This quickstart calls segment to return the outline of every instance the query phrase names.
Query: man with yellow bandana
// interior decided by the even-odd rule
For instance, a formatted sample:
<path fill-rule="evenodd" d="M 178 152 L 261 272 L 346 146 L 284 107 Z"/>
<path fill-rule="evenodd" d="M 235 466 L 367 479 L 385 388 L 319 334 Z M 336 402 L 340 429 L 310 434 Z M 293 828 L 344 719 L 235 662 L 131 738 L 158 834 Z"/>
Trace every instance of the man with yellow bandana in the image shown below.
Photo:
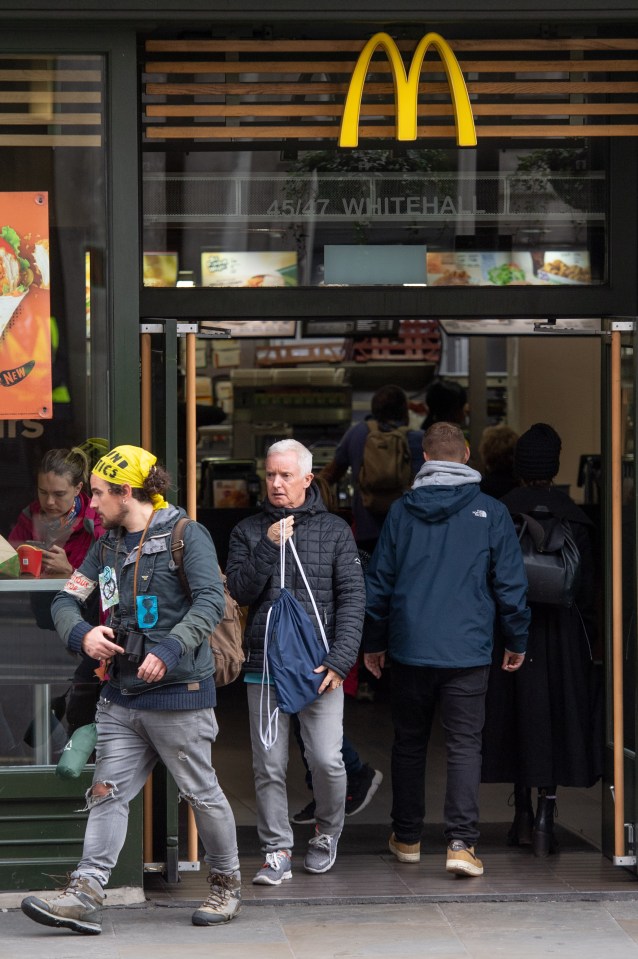
<path fill-rule="evenodd" d="M 241 898 L 235 819 L 211 765 L 211 746 L 216 737 L 214 665 L 207 637 L 223 615 L 224 597 L 214 546 L 207 529 L 192 521 L 184 528 L 183 564 L 193 599 L 185 595 L 171 553 L 172 528 L 185 511 L 167 503 L 164 496 L 171 479 L 151 453 L 139 447 L 118 446 L 98 460 L 91 476 L 92 503 L 106 531 L 51 604 L 56 629 L 70 651 L 106 663 L 106 679 L 96 713 L 98 733 L 94 781 L 85 798 L 89 813 L 82 858 L 61 894 L 46 900 L 31 895 L 22 901 L 22 912 L 37 922 L 86 934 L 100 934 L 103 892 L 125 840 L 130 801 L 138 794 L 158 759 L 163 761 L 178 785 L 180 796 L 191 804 L 210 870 L 210 895 L 191 917 L 194 925 L 212 925 L 231 920 L 240 910 Z M 82 618 L 84 602 L 97 587 L 107 622 L 93 627 Z"/>

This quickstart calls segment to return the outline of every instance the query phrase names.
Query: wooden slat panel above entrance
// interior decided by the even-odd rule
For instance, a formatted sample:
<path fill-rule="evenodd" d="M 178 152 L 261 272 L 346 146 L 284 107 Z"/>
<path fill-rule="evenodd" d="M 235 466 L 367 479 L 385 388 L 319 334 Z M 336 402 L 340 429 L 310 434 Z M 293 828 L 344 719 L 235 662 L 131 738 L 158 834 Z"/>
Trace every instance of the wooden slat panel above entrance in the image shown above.
<path fill-rule="evenodd" d="M 255 138 L 337 140 L 344 103 L 356 58 L 369 37 L 345 40 L 148 40 L 144 68 L 144 136 L 149 143 L 164 140 L 219 141 Z M 638 122 L 638 37 L 621 38 L 551 39 L 448 40 L 460 63 L 470 95 L 478 137 L 635 136 Z M 372 61 L 362 96 L 360 144 L 369 138 L 393 138 L 395 117 L 394 86 L 387 57 L 379 50 Z M 451 96 L 439 56 L 432 50 L 425 61 L 419 92 L 419 137 L 455 138 Z M 397 41 L 408 69 L 416 39 Z"/>
<path fill-rule="evenodd" d="M 5 54 L 0 59 L 0 145 L 18 147 L 99 147 L 102 143 L 102 90 L 104 79 L 101 58 L 96 56 L 14 55 Z"/>

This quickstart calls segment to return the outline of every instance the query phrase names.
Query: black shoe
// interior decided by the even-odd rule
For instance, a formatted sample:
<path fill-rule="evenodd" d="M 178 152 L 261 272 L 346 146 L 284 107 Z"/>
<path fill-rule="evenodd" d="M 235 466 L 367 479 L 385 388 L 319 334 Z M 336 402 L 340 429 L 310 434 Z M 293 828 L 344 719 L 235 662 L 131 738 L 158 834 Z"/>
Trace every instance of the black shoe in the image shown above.
<path fill-rule="evenodd" d="M 507 837 L 507 843 L 511 846 L 530 846 L 532 842 L 534 822 L 535 818 L 531 800 L 531 788 L 516 785 L 514 793 L 515 809 L 515 816 Z"/>
<path fill-rule="evenodd" d="M 371 801 L 383 779 L 383 775 L 380 771 L 372 769 L 368 764 L 364 764 L 359 772 L 351 777 L 348 782 L 348 788 L 345 807 L 345 816 L 352 816 L 364 809 Z"/>
<path fill-rule="evenodd" d="M 295 824 L 313 824 L 317 821 L 315 815 L 316 805 L 314 799 L 313 799 L 301 810 L 291 817 L 291 822 Z"/>
<path fill-rule="evenodd" d="M 547 797 L 544 790 L 539 794 L 538 805 L 533 830 L 532 847 L 535 857 L 545 858 L 558 850 L 558 843 L 554 834 L 555 801 L 555 797 Z"/>

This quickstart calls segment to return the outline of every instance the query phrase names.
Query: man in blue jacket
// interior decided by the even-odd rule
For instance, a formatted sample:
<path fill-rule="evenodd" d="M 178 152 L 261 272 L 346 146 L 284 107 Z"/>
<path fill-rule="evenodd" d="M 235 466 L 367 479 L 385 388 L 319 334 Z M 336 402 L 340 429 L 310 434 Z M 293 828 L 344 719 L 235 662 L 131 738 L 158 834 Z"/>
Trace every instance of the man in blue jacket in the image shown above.
<path fill-rule="evenodd" d="M 142 787 L 159 758 L 169 768 L 183 798 L 191 805 L 210 870 L 210 895 L 192 915 L 193 925 L 204 926 L 230 921 L 241 909 L 241 885 L 234 816 L 211 765 L 211 746 L 217 735 L 215 682 L 209 635 L 224 613 L 224 597 L 214 546 L 207 530 L 193 521 L 185 527 L 183 562 L 192 597 L 185 595 L 172 555 L 172 530 L 178 519 L 186 514 L 163 499 L 171 479 L 153 454 L 139 447 L 120 446 L 100 458 L 91 475 L 92 502 L 106 531 L 52 602 L 54 625 L 70 651 L 108 664 L 108 680 L 98 701 L 96 760 L 93 784 L 86 794 L 87 823 L 82 858 L 61 894 L 46 900 L 31 895 L 22 901 L 22 912 L 38 923 L 93 935 L 100 933 L 104 890 L 126 837 L 129 804 Z M 98 588 L 106 622 L 93 626 L 84 619 L 84 603 Z"/>
<path fill-rule="evenodd" d="M 427 430 L 423 440 L 424 461 L 411 490 L 391 507 L 368 570 L 364 660 L 368 669 L 379 678 L 388 654 L 391 659 L 391 704 L 395 735 L 392 752 L 393 830 L 388 847 L 400 862 L 418 862 L 425 809 L 424 797 L 426 752 L 437 701 L 439 705 L 447 752 L 447 782 L 444 811 L 448 871 L 459 875 L 482 876 L 484 867 L 475 854 L 479 814 L 478 798 L 481 769 L 481 737 L 496 618 L 506 641 L 502 668 L 508 672 L 518 669 L 524 661 L 530 615 L 526 604 L 527 582 L 517 536 L 506 507 L 480 490 L 481 474 L 466 465 L 470 454 L 460 427 L 440 421 Z"/>

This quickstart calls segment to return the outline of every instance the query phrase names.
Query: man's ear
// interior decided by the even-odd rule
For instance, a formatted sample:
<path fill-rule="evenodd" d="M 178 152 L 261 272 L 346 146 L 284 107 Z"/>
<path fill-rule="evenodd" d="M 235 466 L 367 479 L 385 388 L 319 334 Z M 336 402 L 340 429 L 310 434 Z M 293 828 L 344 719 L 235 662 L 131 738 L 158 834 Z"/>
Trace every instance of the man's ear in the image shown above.
<path fill-rule="evenodd" d="M 466 444 L 464 460 L 463 461 L 464 464 L 468 464 L 467 463 L 470 457 L 470 453 L 471 453 L 469 445 Z"/>

